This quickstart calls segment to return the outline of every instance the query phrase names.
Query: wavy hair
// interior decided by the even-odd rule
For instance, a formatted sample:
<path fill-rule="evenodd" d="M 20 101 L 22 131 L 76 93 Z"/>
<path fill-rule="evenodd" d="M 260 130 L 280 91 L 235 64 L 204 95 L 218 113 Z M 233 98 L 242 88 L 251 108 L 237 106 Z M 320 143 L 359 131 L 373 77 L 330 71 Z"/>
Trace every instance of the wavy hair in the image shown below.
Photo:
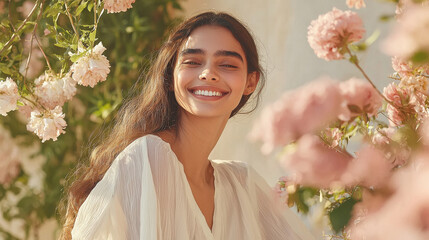
<path fill-rule="evenodd" d="M 76 169 L 73 175 L 74 182 L 70 185 L 65 199 L 67 203 L 65 213 L 62 217 L 63 227 L 60 239 L 65 240 L 71 239 L 71 231 L 74 225 L 78 211 L 80 207 L 96 184 L 101 180 L 117 155 L 132 142 L 142 136 L 159 132 L 168 129 L 174 129 L 178 120 L 179 107 L 174 96 L 174 92 L 170 91 L 173 83 L 173 74 L 179 49 L 194 30 L 200 26 L 211 25 L 223 27 L 229 30 L 241 45 L 247 60 L 247 73 L 257 72 L 260 76 L 259 87 L 254 93 L 255 103 L 248 113 L 255 109 L 259 101 L 259 96 L 265 82 L 262 69 L 260 66 L 257 48 L 252 36 L 245 26 L 235 18 L 226 13 L 204 12 L 183 22 L 170 34 L 168 39 L 161 47 L 147 74 L 142 74 L 139 79 L 143 81 L 143 88 L 136 94 L 130 95 L 116 114 L 113 121 L 114 126 L 108 134 L 92 152 L 89 158 L 89 163 L 82 163 Z M 231 117 L 238 113 L 252 95 L 243 95 L 239 105 L 231 112 Z"/>

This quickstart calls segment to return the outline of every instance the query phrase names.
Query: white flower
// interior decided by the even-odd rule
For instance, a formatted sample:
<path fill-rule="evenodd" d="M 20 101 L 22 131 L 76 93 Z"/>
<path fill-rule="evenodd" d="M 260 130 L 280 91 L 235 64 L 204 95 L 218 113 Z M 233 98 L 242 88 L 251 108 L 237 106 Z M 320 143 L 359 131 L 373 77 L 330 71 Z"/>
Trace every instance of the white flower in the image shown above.
<path fill-rule="evenodd" d="M 67 125 L 64 119 L 65 115 L 62 111 L 62 107 L 58 106 L 53 109 L 42 113 L 37 110 L 35 110 L 31 113 L 31 117 L 29 122 L 27 125 L 27 130 L 35 133 L 38 137 L 42 139 L 42 142 L 45 142 L 47 140 L 52 139 L 56 141 L 58 136 L 63 133 L 65 133 L 64 129 Z"/>
<path fill-rule="evenodd" d="M 8 131 L 1 127 L 0 128 L 0 184 L 3 185 L 10 183 L 14 178 L 16 178 L 20 171 L 19 150 L 17 146 L 13 141 Z"/>
<path fill-rule="evenodd" d="M 7 77 L 5 81 L 0 81 L 0 114 L 4 116 L 6 116 L 8 111 L 16 110 L 17 108 L 17 102 L 20 97 L 19 93 L 18 92 L 18 87 L 17 85 L 11 78 Z"/>
<path fill-rule="evenodd" d="M 45 73 L 35 80 L 36 87 L 35 88 L 35 94 L 38 98 L 39 102 L 44 106 L 50 109 L 54 109 L 57 106 L 62 106 L 66 101 L 71 100 L 76 93 L 76 82 L 71 78 L 69 74 L 60 79 L 57 78 L 51 74 Z"/>
<path fill-rule="evenodd" d="M 132 7 L 131 5 L 136 1 L 134 0 L 105 0 L 104 3 L 104 9 L 106 9 L 108 13 L 113 13 L 124 12 L 128 9 Z"/>
<path fill-rule="evenodd" d="M 108 59 L 102 54 L 106 49 L 101 42 L 92 49 L 92 53 L 90 50 L 87 54 L 80 58 L 73 64 L 71 69 L 73 73 L 72 78 L 80 85 L 93 87 L 99 82 L 105 81 L 109 72 L 110 72 L 110 67 Z"/>

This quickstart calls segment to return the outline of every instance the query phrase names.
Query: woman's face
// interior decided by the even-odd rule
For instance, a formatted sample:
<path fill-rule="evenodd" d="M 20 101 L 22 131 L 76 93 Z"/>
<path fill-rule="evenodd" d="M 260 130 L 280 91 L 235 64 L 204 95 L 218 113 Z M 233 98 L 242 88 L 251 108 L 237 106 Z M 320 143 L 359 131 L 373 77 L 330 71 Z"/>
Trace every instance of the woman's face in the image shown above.
<path fill-rule="evenodd" d="M 174 71 L 174 87 L 175 97 L 179 105 L 187 112 L 197 116 L 206 117 L 229 117 L 231 113 L 239 103 L 243 95 L 247 95 L 253 92 L 258 82 L 258 77 L 257 73 L 247 74 L 247 63 L 244 52 L 240 44 L 227 29 L 217 26 L 202 26 L 194 30 L 179 50 L 177 60 Z"/>

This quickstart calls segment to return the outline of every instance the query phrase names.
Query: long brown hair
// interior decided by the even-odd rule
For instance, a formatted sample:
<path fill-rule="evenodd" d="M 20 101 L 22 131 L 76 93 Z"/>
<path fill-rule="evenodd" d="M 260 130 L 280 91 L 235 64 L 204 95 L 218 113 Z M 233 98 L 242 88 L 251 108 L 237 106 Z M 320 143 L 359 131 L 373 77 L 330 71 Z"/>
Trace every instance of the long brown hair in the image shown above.
<path fill-rule="evenodd" d="M 89 159 L 89 164 L 81 164 L 76 170 L 74 174 L 76 180 L 71 185 L 68 190 L 66 214 L 63 218 L 63 229 L 60 239 L 71 239 L 71 233 L 79 208 L 94 187 L 102 178 L 111 165 L 116 156 L 127 146 L 136 139 L 145 135 L 159 132 L 168 129 L 173 129 L 176 125 L 179 108 L 174 96 L 174 92 L 170 91 L 173 81 L 173 73 L 179 49 L 195 28 L 206 25 L 220 26 L 229 30 L 241 45 L 247 60 L 247 73 L 257 72 L 260 76 L 259 87 L 255 93 L 255 103 L 251 111 L 255 108 L 259 100 L 260 92 L 264 84 L 263 70 L 260 66 L 258 52 L 252 36 L 243 24 L 233 17 L 225 13 L 205 12 L 189 19 L 180 24 L 170 35 L 168 39 L 162 46 L 148 73 L 143 76 L 143 87 L 138 93 L 129 97 L 120 108 L 113 121 L 114 126 L 108 135 L 92 152 Z M 231 117 L 238 113 L 252 95 L 244 95 L 239 104 L 231 113 Z"/>

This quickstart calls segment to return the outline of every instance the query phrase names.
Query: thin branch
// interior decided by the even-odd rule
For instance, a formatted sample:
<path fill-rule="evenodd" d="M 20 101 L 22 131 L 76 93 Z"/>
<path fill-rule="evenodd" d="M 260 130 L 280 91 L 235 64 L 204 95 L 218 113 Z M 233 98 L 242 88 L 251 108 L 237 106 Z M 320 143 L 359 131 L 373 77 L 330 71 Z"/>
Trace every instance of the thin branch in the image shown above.
<path fill-rule="evenodd" d="M 18 27 L 17 31 L 15 31 L 11 38 L 3 47 L 0 51 L 0 55 L 4 52 L 18 35 L 19 31 L 24 27 L 30 18 L 33 14 L 38 5 L 40 0 L 37 0 L 33 8 L 26 18 L 24 20 L 22 24 Z"/>
<path fill-rule="evenodd" d="M 27 77 L 28 68 L 31 59 L 33 48 L 33 39 L 35 36 L 36 31 L 37 29 L 38 23 L 41 17 L 43 10 L 44 0 L 43 1 L 40 6 L 39 14 L 38 14 L 36 22 L 32 32 L 30 43 L 29 54 L 29 56 L 28 56 L 25 68 L 24 80 L 24 84 L 26 85 L 25 81 Z"/>
<path fill-rule="evenodd" d="M 53 70 L 45 53 L 41 45 L 39 40 L 38 39 L 37 35 L 34 36 L 38 45 L 38 46 L 42 53 L 47 63 L 48 67 L 52 73 L 53 71 Z"/>
<path fill-rule="evenodd" d="M 64 3 L 65 5 L 66 10 L 68 18 L 69 18 L 71 25 L 74 31 L 77 36 L 78 40 L 79 38 L 79 34 L 75 27 L 72 17 L 68 9 L 68 7 L 66 3 Z"/>
<path fill-rule="evenodd" d="M 8 11 L 8 16 L 10 24 L 14 32 L 16 32 L 16 30 L 12 23 L 12 19 L 11 15 L 12 16 L 11 12 L 11 8 L 12 0 L 9 0 Z"/>

